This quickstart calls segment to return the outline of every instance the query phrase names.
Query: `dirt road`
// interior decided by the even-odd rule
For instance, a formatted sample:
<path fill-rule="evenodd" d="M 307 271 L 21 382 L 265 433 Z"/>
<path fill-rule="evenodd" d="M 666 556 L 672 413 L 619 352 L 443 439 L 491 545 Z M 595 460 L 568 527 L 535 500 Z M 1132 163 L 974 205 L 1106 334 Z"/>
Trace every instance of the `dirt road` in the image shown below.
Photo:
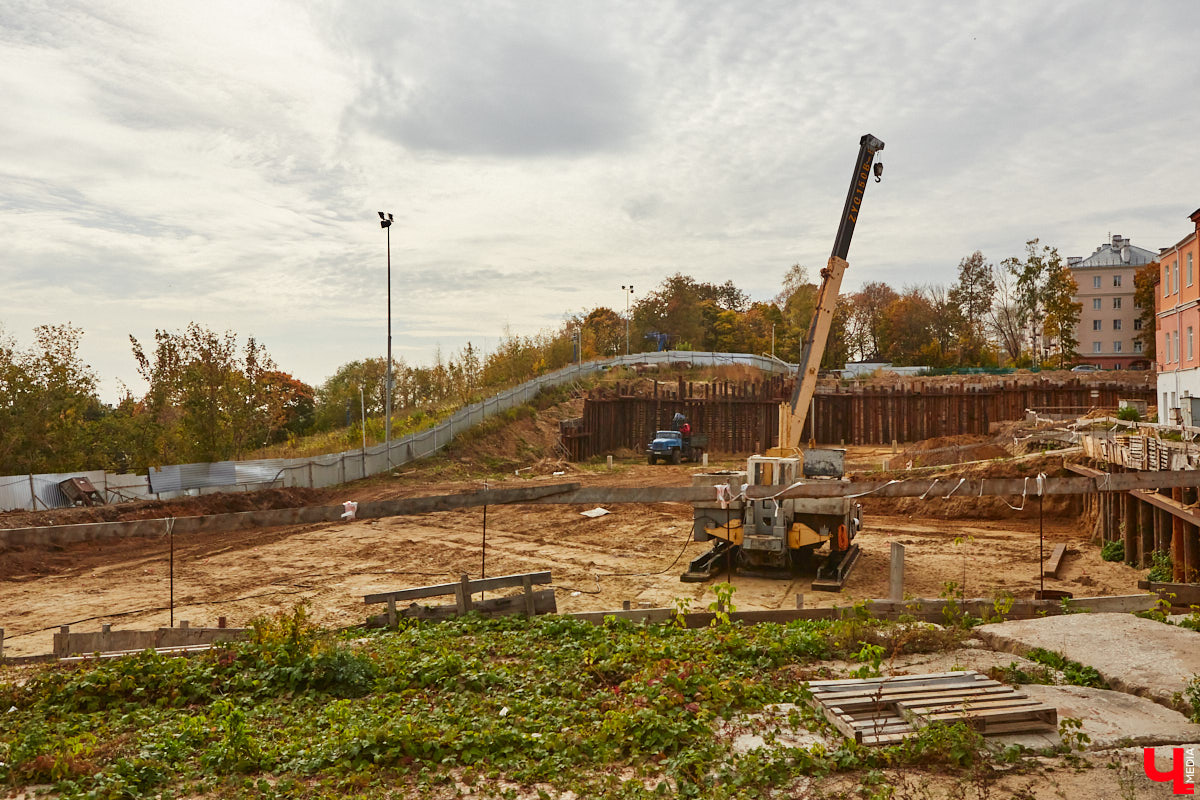
<path fill-rule="evenodd" d="M 716 598 L 710 584 L 686 584 L 678 581 L 689 560 L 705 551 L 708 545 L 689 542 L 691 508 L 679 504 L 612 506 L 610 514 L 592 520 L 579 514 L 584 508 L 561 506 L 488 507 L 485 552 L 483 509 L 354 522 L 175 537 L 175 618 L 196 625 L 213 624 L 223 615 L 233 627 L 307 599 L 317 622 L 330 627 L 355 625 L 382 609 L 362 604 L 366 593 L 455 580 L 461 573 L 497 575 L 547 569 L 552 572 L 560 612 L 618 609 L 624 600 L 669 608 L 678 597 L 700 610 Z M 988 597 L 1005 590 L 1026 597 L 1038 586 L 1038 525 L 1036 517 L 1005 520 L 939 519 L 873 514 L 868 503 L 859 540 L 864 553 L 841 594 L 812 593 L 807 579 L 771 580 L 734 575 L 734 604 L 741 609 L 791 608 L 800 592 L 807 606 L 827 606 L 887 596 L 889 542 L 907 545 L 906 591 L 914 597 L 937 597 L 951 581 L 966 587 L 966 595 Z M 31 550 L 5 552 L 5 579 L 0 585 L 0 626 L 6 629 L 5 653 L 16 655 L 50 652 L 53 630 L 68 624 L 84 632 L 107 622 L 118 628 L 146 629 L 169 623 L 169 541 L 161 538 L 85 544 L 55 551 Z M 1045 520 L 1046 553 L 1059 541 L 1067 541 L 1068 553 L 1061 581 L 1047 581 L 1047 587 L 1069 589 L 1077 596 L 1134 593 L 1140 573 L 1122 565 L 1103 562 L 1074 518 Z M 569 478 L 590 485 L 686 485 L 690 468 L 629 465 L 613 471 L 579 471 Z M 371 497 L 479 489 L 478 481 L 419 486 L 408 480 L 369 489 Z M 504 485 L 527 485 L 530 480 L 562 481 L 564 477 L 510 478 Z"/>

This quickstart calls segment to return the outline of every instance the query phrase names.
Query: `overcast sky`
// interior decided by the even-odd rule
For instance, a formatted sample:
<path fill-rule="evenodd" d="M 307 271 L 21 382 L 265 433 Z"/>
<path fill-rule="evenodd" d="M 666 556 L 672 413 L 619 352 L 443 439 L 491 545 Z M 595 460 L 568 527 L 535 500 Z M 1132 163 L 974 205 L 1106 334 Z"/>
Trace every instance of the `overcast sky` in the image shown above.
<path fill-rule="evenodd" d="M 641 294 L 678 270 L 715 283 L 731 279 L 758 300 L 774 296 L 789 265 L 822 266 L 829 254 L 862 133 L 884 139 L 884 182 L 868 187 L 844 288 L 879 279 L 895 286 L 952 282 L 958 262 L 977 248 L 993 261 L 1020 253 L 1030 237 L 1084 257 L 1116 232 L 1153 251 L 1185 237 L 1200 200 L 1197 157 L 1200 3 L 1192 2 L 648 2 L 212 2 L 30 3 L 8 0 L 0 10 L 0 325 L 26 345 L 36 324 L 70 322 L 85 329 L 83 356 L 103 377 L 102 397 L 113 400 L 120 379 L 140 393 L 127 335 L 152 342 L 155 328 L 182 329 L 190 321 L 259 338 L 283 369 L 315 385 L 352 359 L 382 355 L 386 348 L 386 247 L 375 211 L 392 211 L 393 331 L 396 355 L 418 365 L 472 342 L 491 351 L 506 328 L 523 335 L 560 324 L 564 314 L 606 305 L 624 311 L 623 283 Z"/>

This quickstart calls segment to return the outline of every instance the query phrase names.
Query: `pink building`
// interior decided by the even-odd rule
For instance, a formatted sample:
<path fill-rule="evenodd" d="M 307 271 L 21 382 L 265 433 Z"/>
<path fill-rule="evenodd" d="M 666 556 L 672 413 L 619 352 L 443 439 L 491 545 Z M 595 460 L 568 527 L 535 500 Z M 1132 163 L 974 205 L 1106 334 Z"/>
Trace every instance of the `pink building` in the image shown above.
<path fill-rule="evenodd" d="M 1155 260 L 1155 252 L 1131 245 L 1130 240 L 1114 234 L 1111 241 L 1100 246 L 1088 258 L 1068 257 L 1068 266 L 1079 287 L 1074 299 L 1082 305 L 1080 320 L 1074 335 L 1079 343 L 1077 362 L 1094 364 L 1107 369 L 1126 369 L 1132 366 L 1148 368 L 1150 363 L 1142 354 L 1140 309 L 1134 303 L 1134 276 L 1138 269 Z"/>
<path fill-rule="evenodd" d="M 1159 403 L 1159 421 L 1166 422 L 1200 423 L 1200 361 L 1196 337 L 1200 332 L 1200 285 L 1197 281 L 1197 263 L 1200 259 L 1200 209 L 1189 215 L 1194 229 L 1175 245 L 1161 250 L 1158 257 L 1160 268 L 1159 285 L 1156 292 L 1156 362 Z M 1193 401 L 1198 406 L 1193 414 Z"/>

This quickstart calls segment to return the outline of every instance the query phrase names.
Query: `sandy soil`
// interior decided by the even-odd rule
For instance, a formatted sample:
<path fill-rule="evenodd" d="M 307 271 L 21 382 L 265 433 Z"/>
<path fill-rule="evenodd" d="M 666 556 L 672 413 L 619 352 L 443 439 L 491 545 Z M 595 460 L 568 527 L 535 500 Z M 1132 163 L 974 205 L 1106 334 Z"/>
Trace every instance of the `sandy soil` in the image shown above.
<path fill-rule="evenodd" d="M 612 506 L 610 514 L 593 520 L 579 515 L 585 508 L 564 506 L 489 507 L 484 551 L 483 509 L 398 518 L 175 537 L 175 618 L 195 625 L 213 624 L 223 615 L 233 627 L 307 599 L 314 619 L 327 626 L 354 626 L 382 608 L 362 604 L 366 593 L 455 580 L 460 573 L 498 575 L 548 569 L 552 572 L 560 612 L 619 609 L 623 601 L 671 607 L 675 598 L 688 598 L 696 610 L 715 600 L 711 585 L 679 582 L 688 561 L 706 550 L 708 545 L 690 542 L 691 508 L 682 505 Z M 934 505 L 921 517 L 898 513 L 876 500 L 886 513 L 874 512 L 868 500 L 864 513 L 866 528 L 858 537 L 864 553 L 841 594 L 812 593 L 809 579 L 771 580 L 734 575 L 735 605 L 742 609 L 791 608 L 800 592 L 807 606 L 841 605 L 887 595 L 889 543 L 906 545 L 906 592 L 917 597 L 937 597 L 950 581 L 966 586 L 966 595 L 989 597 L 1003 590 L 1027 597 L 1038 585 L 1038 519 L 1032 512 L 1010 520 L 937 519 Z M 50 652 L 52 632 L 64 624 L 87 632 L 110 622 L 114 628 L 144 629 L 168 624 L 170 595 L 169 540 L 158 538 L 84 544 L 55 550 L 31 549 L 5 551 L 0 579 L 0 626 L 5 627 L 5 653 L 18 655 Z M 1046 554 L 1061 540 L 1069 545 L 1061 579 L 1046 584 L 1084 596 L 1135 592 L 1139 571 L 1103 561 L 1075 517 L 1047 513 L 1044 528 Z M 508 477 L 504 485 L 575 480 L 591 485 L 687 485 L 695 468 L 628 464 L 613 470 L 575 471 L 568 476 Z M 328 501 L 480 489 L 480 481 L 418 481 L 413 474 L 329 495 Z"/>

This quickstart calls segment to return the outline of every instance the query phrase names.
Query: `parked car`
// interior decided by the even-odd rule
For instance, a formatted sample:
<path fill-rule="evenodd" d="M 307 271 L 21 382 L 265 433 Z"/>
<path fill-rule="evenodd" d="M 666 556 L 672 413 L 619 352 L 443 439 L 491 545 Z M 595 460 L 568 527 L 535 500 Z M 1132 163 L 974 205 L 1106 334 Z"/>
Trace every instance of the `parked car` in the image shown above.
<path fill-rule="evenodd" d="M 1074 366 L 1071 371 L 1076 372 L 1093 372 L 1102 371 L 1102 369 L 1099 365 L 1085 363 Z"/>

